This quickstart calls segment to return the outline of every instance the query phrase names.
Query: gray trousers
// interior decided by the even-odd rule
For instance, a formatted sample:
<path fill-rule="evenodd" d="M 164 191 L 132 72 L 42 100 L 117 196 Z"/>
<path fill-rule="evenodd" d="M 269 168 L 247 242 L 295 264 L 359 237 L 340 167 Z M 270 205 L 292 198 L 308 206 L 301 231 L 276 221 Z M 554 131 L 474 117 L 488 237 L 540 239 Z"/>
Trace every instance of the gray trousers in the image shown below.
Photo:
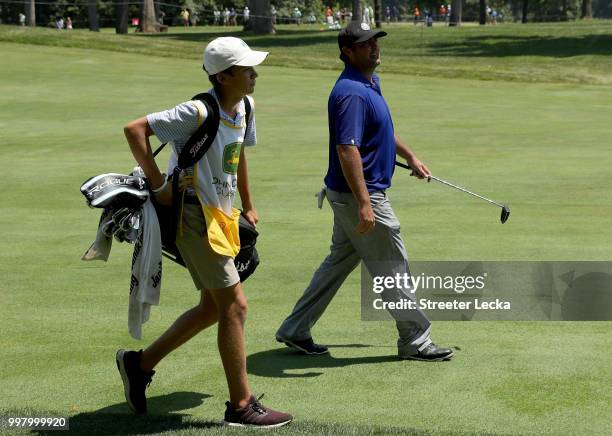
<path fill-rule="evenodd" d="M 397 273 L 409 273 L 408 258 L 400 233 L 400 224 L 384 191 L 370 193 L 370 198 L 376 222 L 372 232 L 365 234 L 356 233 L 356 227 L 359 221 L 358 205 L 352 193 L 343 193 L 324 188 L 321 192 L 321 196 L 326 195 L 334 213 L 334 224 L 330 253 L 316 271 L 309 285 L 289 316 L 285 320 L 277 332 L 277 337 L 286 339 L 301 340 L 311 338 L 311 329 L 323 313 L 348 275 L 363 261 L 371 276 L 393 276 Z M 399 335 L 398 344 L 398 352 L 400 356 L 413 354 L 431 343 L 429 336 L 431 324 L 422 311 L 415 309 L 397 314 L 393 313 Z M 415 298 L 407 289 L 397 289 L 395 298 Z"/>

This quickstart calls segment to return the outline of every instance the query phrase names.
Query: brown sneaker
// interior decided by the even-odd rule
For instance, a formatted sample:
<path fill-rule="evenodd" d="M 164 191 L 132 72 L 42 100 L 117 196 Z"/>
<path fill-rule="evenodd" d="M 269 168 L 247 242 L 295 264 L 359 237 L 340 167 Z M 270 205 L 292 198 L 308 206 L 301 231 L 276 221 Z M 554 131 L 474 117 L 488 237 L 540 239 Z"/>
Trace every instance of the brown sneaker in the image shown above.
<path fill-rule="evenodd" d="M 249 402 L 244 408 L 238 409 L 234 408 L 229 402 L 226 402 L 226 409 L 223 423 L 228 426 L 269 428 L 280 427 L 290 423 L 294 418 L 289 414 L 272 410 L 262 405 L 259 401 L 263 395 L 256 399 L 254 395 L 251 395 Z"/>

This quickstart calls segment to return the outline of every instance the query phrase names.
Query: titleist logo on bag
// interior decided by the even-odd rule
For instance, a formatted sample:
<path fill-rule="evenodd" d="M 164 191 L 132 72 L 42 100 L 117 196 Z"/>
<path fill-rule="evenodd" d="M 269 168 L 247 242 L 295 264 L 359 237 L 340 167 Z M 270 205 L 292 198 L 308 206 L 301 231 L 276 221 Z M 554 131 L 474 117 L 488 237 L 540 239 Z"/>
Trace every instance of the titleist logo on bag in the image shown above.
<path fill-rule="evenodd" d="M 190 154 L 195 158 L 197 154 L 197 153 L 207 140 L 209 135 L 207 134 L 205 134 L 201 140 L 197 141 L 194 145 L 190 150 Z"/>

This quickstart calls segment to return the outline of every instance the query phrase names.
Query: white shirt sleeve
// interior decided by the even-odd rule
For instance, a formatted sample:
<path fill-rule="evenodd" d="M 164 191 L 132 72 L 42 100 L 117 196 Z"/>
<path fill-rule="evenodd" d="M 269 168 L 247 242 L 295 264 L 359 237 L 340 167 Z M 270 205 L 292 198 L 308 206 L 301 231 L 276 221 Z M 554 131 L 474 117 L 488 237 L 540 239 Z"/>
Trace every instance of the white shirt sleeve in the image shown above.
<path fill-rule="evenodd" d="M 194 133 L 205 117 L 204 110 L 192 100 L 178 105 L 173 108 L 168 110 L 147 115 L 147 120 L 149 125 L 159 140 L 163 142 L 173 142 L 179 140 L 185 141 Z"/>
<path fill-rule="evenodd" d="M 147 115 L 147 120 L 151 128 L 159 140 L 163 142 L 172 142 L 172 148 L 169 159 L 167 170 L 167 174 L 171 174 L 178 162 L 177 147 L 181 149 L 195 131 L 201 124 L 207 115 L 205 106 L 200 101 L 189 101 L 178 105 L 173 108 L 168 110 Z"/>

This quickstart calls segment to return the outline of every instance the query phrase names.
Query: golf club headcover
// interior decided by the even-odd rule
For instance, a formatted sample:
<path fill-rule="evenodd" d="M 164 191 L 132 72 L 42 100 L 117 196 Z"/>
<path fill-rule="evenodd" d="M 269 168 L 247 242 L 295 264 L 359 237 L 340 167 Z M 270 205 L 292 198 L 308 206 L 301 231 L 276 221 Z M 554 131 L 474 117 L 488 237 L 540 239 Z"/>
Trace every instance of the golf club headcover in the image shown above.
<path fill-rule="evenodd" d="M 116 208 L 127 207 L 132 208 L 136 208 L 143 204 L 149 196 L 146 180 L 142 177 L 126 175 L 115 173 L 107 173 L 90 178 L 82 184 L 80 191 L 85 197 L 89 206 L 99 208 L 105 208 L 111 205 Z"/>

